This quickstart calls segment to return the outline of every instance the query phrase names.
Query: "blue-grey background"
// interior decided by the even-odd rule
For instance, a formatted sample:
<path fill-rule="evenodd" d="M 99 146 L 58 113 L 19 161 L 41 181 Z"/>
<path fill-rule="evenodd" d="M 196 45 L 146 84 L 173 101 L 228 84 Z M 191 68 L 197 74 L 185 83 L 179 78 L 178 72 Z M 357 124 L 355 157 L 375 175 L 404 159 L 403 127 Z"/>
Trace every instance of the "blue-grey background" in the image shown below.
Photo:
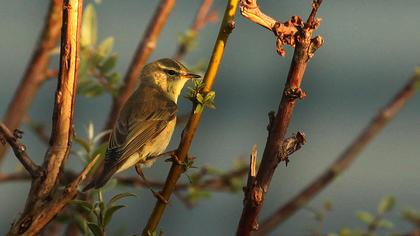
<path fill-rule="evenodd" d="M 309 96 L 297 105 L 289 131 L 294 132 L 301 130 L 307 134 L 308 142 L 301 151 L 294 154 L 288 168 L 281 164 L 275 175 L 261 215 L 262 219 L 295 194 L 330 164 L 377 112 L 413 74 L 416 65 L 420 64 L 420 0 L 393 1 L 389 0 L 376 0 L 330 1 L 326 0 L 318 14 L 324 19 L 318 33 L 326 39 L 325 46 L 320 49 L 309 66 L 302 86 Z M 206 110 L 191 150 L 198 158 L 196 165 L 201 166 L 206 164 L 223 169 L 231 168 L 235 159 L 247 155 L 253 144 L 257 144 L 261 154 L 266 138 L 267 112 L 277 108 L 290 62 L 291 49 L 285 58 L 280 58 L 275 51 L 273 35 L 261 27 L 247 21 L 238 14 L 235 29 L 229 40 L 214 89 L 217 93 L 216 110 Z M 420 96 L 416 96 L 367 148 L 353 166 L 309 204 L 320 207 L 327 198 L 332 200 L 335 208 L 326 220 L 326 232 L 336 231 L 342 227 L 365 227 L 355 217 L 354 212 L 361 209 L 375 211 L 378 202 L 383 196 L 392 195 L 397 198 L 397 207 L 389 217 L 396 222 L 396 231 L 410 230 L 410 225 L 400 220 L 399 211 L 408 206 L 420 209 L 420 147 L 420 112 L 419 108 Z M 4 114 L 8 103 L 16 88 L 36 42 L 49 1 L 1 1 L 0 16 L 0 115 Z M 169 235 L 233 235 L 242 209 L 242 194 L 214 194 L 211 199 L 202 201 L 192 210 L 186 209 L 175 197 L 170 203 L 159 228 Z M 146 0 L 105 0 L 97 7 L 100 40 L 110 35 L 115 37 L 115 51 L 120 55 L 117 70 L 124 73 L 158 1 Z M 179 0 L 175 7 L 150 60 L 172 56 L 176 48 L 178 35 L 189 26 L 201 1 Z M 124 227 L 126 236 L 141 230 L 155 202 L 147 190 L 126 188 L 117 190 L 137 192 L 138 198 L 125 201 L 129 206 L 116 214 L 110 228 L 110 234 Z M 22 209 L 29 187 L 29 183 L 9 183 L 0 185 L 0 234 L 4 234 Z M 93 121 L 98 129 L 102 127 L 110 106 L 109 95 L 93 99 L 77 98 L 75 126 L 81 135 L 86 122 Z M 311 0 L 292 1 L 260 0 L 261 7 L 268 14 L 284 21 L 293 15 L 308 16 Z M 28 114 L 35 120 L 51 124 L 52 101 L 55 84 L 52 79 L 41 88 Z M 220 22 L 205 27 L 199 37 L 198 46 L 186 58 L 187 65 L 209 58 Z M 305 235 L 316 224 L 307 211 L 299 211 L 277 230 L 284 235 Z M 28 152 L 36 161 L 41 162 L 46 147 L 23 125 Z M 148 178 L 165 179 L 169 165 L 160 161 L 155 168 L 146 171 Z M 18 164 L 10 152 L 0 170 L 12 173 Z M 216 0 L 214 6 L 222 15 L 226 1 Z M 182 98 L 181 110 L 188 111 L 191 105 Z M 71 161 L 73 168 L 80 169 L 80 163 L 74 156 Z M 179 130 L 174 136 L 171 147 L 176 147 L 179 139 Z"/>

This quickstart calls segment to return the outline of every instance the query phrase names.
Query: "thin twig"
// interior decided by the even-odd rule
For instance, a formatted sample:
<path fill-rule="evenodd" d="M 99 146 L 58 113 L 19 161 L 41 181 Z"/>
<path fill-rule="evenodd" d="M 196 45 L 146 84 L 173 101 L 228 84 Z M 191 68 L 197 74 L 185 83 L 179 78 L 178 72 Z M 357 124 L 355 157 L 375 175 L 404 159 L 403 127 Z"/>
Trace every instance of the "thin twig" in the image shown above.
<path fill-rule="evenodd" d="M 212 55 L 208 68 L 203 81 L 205 83 L 202 91 L 204 95 L 209 92 L 216 78 L 219 66 L 223 56 L 224 50 L 228 37 L 234 26 L 234 18 L 239 0 L 229 0 L 226 9 Z M 187 159 L 188 152 L 197 129 L 201 118 L 201 112 L 194 112 L 194 106 L 186 126 L 183 131 L 182 139 L 177 149 L 176 154 L 180 162 L 185 162 Z M 166 182 L 161 194 L 164 199 L 168 200 L 175 189 L 178 180 L 180 176 L 184 171 L 184 167 L 174 162 L 167 177 Z M 158 225 L 166 207 L 166 204 L 160 201 L 157 201 L 153 211 L 149 218 L 148 222 L 143 231 L 144 234 L 155 231 Z"/>
<path fill-rule="evenodd" d="M 13 98 L 9 104 L 3 120 L 6 126 L 13 130 L 19 127 L 20 124 L 28 109 L 32 103 L 37 92 L 41 84 L 48 78 L 47 73 L 48 72 L 47 67 L 49 63 L 51 55 L 50 52 L 54 49 L 57 44 L 60 34 L 62 18 L 62 0 L 51 0 L 47 16 L 39 39 L 31 59 L 28 65 L 19 85 L 14 94 Z M 0 146 L 0 163 L 6 152 L 7 148 L 6 146 Z"/>
<path fill-rule="evenodd" d="M 191 183 L 178 183 L 175 188 L 176 191 L 181 191 L 193 186 L 198 189 L 206 191 L 219 192 L 231 192 L 232 188 L 230 184 L 233 179 L 243 176 L 246 174 L 249 168 L 245 166 L 238 169 L 233 170 L 221 175 L 205 179 L 205 180 L 192 185 Z M 135 187 L 139 187 L 143 188 L 147 185 L 142 179 L 137 176 L 115 176 L 116 179 L 120 185 Z M 10 182 L 15 181 L 26 181 L 31 180 L 31 176 L 24 172 L 19 172 L 15 173 L 5 174 L 0 174 L 0 183 Z M 69 171 L 65 171 L 62 175 L 63 182 L 67 182 L 72 179 L 76 178 L 76 173 Z M 153 188 L 160 188 L 164 187 L 164 182 L 160 181 L 148 180 L 149 186 Z"/>
<path fill-rule="evenodd" d="M 337 159 L 332 165 L 327 168 L 324 172 L 308 185 L 299 193 L 270 216 L 262 223 L 258 235 L 266 235 L 287 219 L 303 206 L 305 205 L 334 180 L 337 176 L 350 167 L 350 166 L 358 156 L 363 149 L 374 139 L 390 120 L 394 118 L 405 104 L 412 98 L 416 91 L 416 84 L 420 83 L 420 75 L 415 75 L 397 94 L 386 106 L 379 111 L 369 124 L 354 140 Z"/>
<path fill-rule="evenodd" d="M 40 167 L 33 162 L 27 153 L 25 145 L 20 142 L 19 140 L 20 136 L 19 136 L 16 131 L 15 134 L 10 131 L 3 122 L 0 122 L 0 139 L 4 138 L 9 144 L 12 148 L 16 156 L 23 166 L 33 178 L 37 177 L 39 175 Z"/>
<path fill-rule="evenodd" d="M 127 72 L 124 78 L 124 83 L 120 89 L 118 95 L 114 99 L 104 130 L 112 129 L 118 117 L 120 110 L 136 87 L 137 80 L 144 65 L 155 48 L 161 31 L 166 23 L 169 16 L 177 0 L 161 0 L 155 12 L 153 17 L 150 21 L 147 29 L 138 47 Z M 107 136 L 102 140 L 106 140 Z"/>
<path fill-rule="evenodd" d="M 178 46 L 176 52 L 174 56 L 175 59 L 179 61 L 183 59 L 187 53 L 188 51 L 190 41 L 194 40 L 197 36 L 200 30 L 208 23 L 217 19 L 217 12 L 213 11 L 210 11 L 213 1 L 214 0 L 203 0 L 201 4 L 194 20 L 190 28 L 187 32 L 187 37 L 191 37 L 191 39 L 182 41 Z"/>
<path fill-rule="evenodd" d="M 299 148 L 305 141 L 304 135 L 299 132 L 295 137 L 285 138 L 295 105 L 298 98 L 302 99 L 305 95 L 300 87 L 307 65 L 315 50 L 321 46 L 323 41 L 321 37 L 311 38 L 314 30 L 318 27 L 319 21 L 315 19 L 315 14 L 321 2 L 314 0 L 312 8 L 312 13 L 305 24 L 299 17 L 295 16 L 290 21 L 283 23 L 277 21 L 273 24 L 266 24 L 265 27 L 269 27 L 275 34 L 277 38 L 277 50 L 280 55 L 284 55 L 283 45 L 287 44 L 295 46 L 294 54 L 280 104 L 278 109 L 277 114 L 269 125 L 269 133 L 262 159 L 259 169 L 251 188 L 245 191 L 244 206 L 237 230 L 236 235 L 245 236 L 258 229 L 258 217 L 264 202 L 265 195 L 269 188 L 272 177 L 280 161 L 288 162 L 288 156 Z M 255 14 L 246 14 L 247 9 L 252 9 L 259 8 L 255 0 L 241 0 L 241 13 L 250 20 L 262 25 L 262 22 L 267 22 L 267 17 L 262 18 Z M 260 16 L 265 16 L 259 9 Z M 255 8 L 248 8 L 252 6 Z"/>
<path fill-rule="evenodd" d="M 65 0 L 63 7 L 63 23 L 61 37 L 60 67 L 54 105 L 52 132 L 50 139 L 50 146 L 46 153 L 42 167 L 41 174 L 32 180 L 31 188 L 29 192 L 23 212 L 17 221 L 11 225 L 11 229 L 8 233 L 9 236 L 24 235 L 37 235 L 50 222 L 53 217 L 57 215 L 66 204 L 77 195 L 77 188 L 80 183 L 86 176 L 87 172 L 93 165 L 97 158 L 89 164 L 75 180 L 61 191 L 58 187 L 59 178 L 64 168 L 64 162 L 70 151 L 71 140 L 72 136 L 74 104 L 76 94 L 79 57 L 79 45 L 83 0 Z"/>

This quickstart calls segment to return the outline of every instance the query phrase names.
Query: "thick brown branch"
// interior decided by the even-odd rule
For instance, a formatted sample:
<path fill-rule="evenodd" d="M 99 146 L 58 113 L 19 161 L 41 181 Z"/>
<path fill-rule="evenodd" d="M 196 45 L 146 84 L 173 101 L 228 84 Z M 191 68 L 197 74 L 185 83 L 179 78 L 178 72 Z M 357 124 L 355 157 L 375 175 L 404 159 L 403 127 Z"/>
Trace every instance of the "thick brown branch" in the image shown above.
<path fill-rule="evenodd" d="M 213 0 L 203 0 L 194 20 L 190 28 L 187 33 L 191 35 L 188 35 L 191 37 L 191 41 L 196 38 L 200 30 L 210 21 L 212 21 L 217 18 L 217 14 L 214 12 L 210 12 L 211 7 L 213 2 Z M 185 40 L 179 44 L 176 52 L 174 58 L 179 61 L 183 59 L 188 51 L 189 43 L 190 40 Z"/>
<path fill-rule="evenodd" d="M 83 0 L 65 0 L 63 7 L 63 23 L 61 35 L 60 67 L 54 106 L 52 131 L 50 139 L 50 146 L 45 156 L 41 173 L 37 178 L 33 179 L 24 210 L 18 221 L 12 224 L 11 228 L 8 235 L 37 235 L 50 221 L 77 193 L 77 185 L 85 178 L 86 170 L 74 181 L 60 193 L 57 188 L 59 178 L 64 166 L 64 162 L 68 155 L 70 150 L 73 125 L 73 121 L 74 103 L 76 94 L 77 76 L 79 60 L 79 42 Z M 92 167 L 89 164 L 87 168 Z"/>
<path fill-rule="evenodd" d="M 239 0 L 229 0 L 225 12 L 219 32 L 207 70 L 203 80 L 204 84 L 203 92 L 204 94 L 208 93 L 211 89 L 216 77 L 220 63 L 222 59 L 227 40 L 230 33 L 234 27 L 234 18 Z M 187 159 L 187 155 L 201 118 L 201 112 L 193 112 L 195 109 L 194 107 L 186 126 L 183 131 L 182 139 L 176 151 L 176 155 L 181 162 L 185 162 Z M 185 171 L 184 167 L 178 164 L 174 163 L 171 168 L 166 180 L 165 185 L 161 193 L 164 199 L 168 200 L 174 191 L 178 180 L 181 174 Z M 158 225 L 166 207 L 166 204 L 160 201 L 157 201 L 153 211 L 150 216 L 147 224 L 143 230 L 143 234 L 147 235 L 150 232 L 155 231 Z"/>
<path fill-rule="evenodd" d="M 0 139 L 4 138 L 5 142 L 6 140 L 12 148 L 16 156 L 23 166 L 33 178 L 37 177 L 39 175 L 40 167 L 35 164 L 30 158 L 26 151 L 26 149 L 25 145 L 20 142 L 19 139 L 20 137 L 16 134 L 12 133 L 6 126 L 4 123 L 0 122 Z"/>
<path fill-rule="evenodd" d="M 13 130 L 19 127 L 21 122 L 32 102 L 41 84 L 48 78 L 46 75 L 47 71 L 47 67 L 49 63 L 51 52 L 57 44 L 59 38 L 61 26 L 62 16 L 61 12 L 62 6 L 62 0 L 51 0 L 49 9 L 41 35 L 33 54 L 19 85 L 14 94 L 13 98 L 9 104 L 3 120 L 6 126 Z M 0 162 L 3 158 L 6 151 L 6 146 L 0 146 Z"/>
<path fill-rule="evenodd" d="M 119 94 L 113 101 L 112 107 L 107 120 L 104 130 L 112 129 L 118 117 L 120 110 L 136 87 L 137 80 L 139 76 L 142 69 L 156 46 L 158 38 L 162 29 L 166 22 L 177 0 L 161 0 L 155 12 L 153 17 L 150 21 L 147 29 L 140 44 L 139 45 L 133 58 L 129 68 L 124 78 L 124 83 L 119 90 Z"/>
<path fill-rule="evenodd" d="M 303 206 L 305 205 L 327 186 L 339 175 L 351 165 L 361 152 L 379 133 L 388 122 L 397 115 L 401 109 L 411 98 L 415 94 L 416 88 L 416 83 L 420 83 L 420 75 L 417 75 L 407 83 L 397 94 L 392 100 L 392 101 L 379 111 L 369 124 L 354 140 L 337 159 L 331 166 L 327 168 L 324 172 L 308 185 L 303 190 L 275 212 L 264 221 L 261 226 L 258 235 L 266 235 L 287 219 Z"/>
<path fill-rule="evenodd" d="M 286 161 L 289 154 L 288 145 L 285 141 L 285 137 L 292 115 L 296 103 L 296 99 L 303 98 L 305 94 L 300 87 L 309 60 L 312 56 L 311 54 L 312 36 L 314 29 L 313 25 L 315 13 L 318 8 L 318 1 L 314 1 L 312 13 L 308 20 L 305 24 L 301 23 L 299 17 L 293 17 L 291 22 L 297 31 L 286 38 L 288 44 L 296 45 L 292 61 L 280 104 L 278 108 L 277 114 L 270 125 L 270 129 L 262 159 L 257 175 L 251 189 L 245 192 L 245 198 L 243 211 L 237 229 L 236 235 L 246 236 L 251 234 L 251 232 L 258 229 L 258 216 L 263 205 L 265 195 L 269 188 L 272 177 L 280 161 Z M 247 0 L 243 0 L 242 3 L 248 3 L 257 1 Z M 276 34 L 279 41 L 281 34 Z M 279 28 L 279 24 L 276 23 L 275 27 Z M 304 143 L 303 138 L 299 145 Z M 296 140 L 300 139 L 296 135 Z"/>

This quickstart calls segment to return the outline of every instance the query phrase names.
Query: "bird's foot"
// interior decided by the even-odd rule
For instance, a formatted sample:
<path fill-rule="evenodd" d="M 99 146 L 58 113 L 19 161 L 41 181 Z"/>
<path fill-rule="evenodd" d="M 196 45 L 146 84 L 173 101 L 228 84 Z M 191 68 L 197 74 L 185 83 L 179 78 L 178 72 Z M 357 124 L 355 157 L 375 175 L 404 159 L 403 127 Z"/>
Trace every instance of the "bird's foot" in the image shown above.
<path fill-rule="evenodd" d="M 179 157 L 174 153 L 170 156 L 172 157 L 165 160 L 167 162 L 172 162 L 178 165 L 182 166 L 186 169 L 191 168 L 196 168 L 193 166 L 194 160 L 197 158 L 187 155 L 187 160 L 183 161 L 181 161 Z"/>

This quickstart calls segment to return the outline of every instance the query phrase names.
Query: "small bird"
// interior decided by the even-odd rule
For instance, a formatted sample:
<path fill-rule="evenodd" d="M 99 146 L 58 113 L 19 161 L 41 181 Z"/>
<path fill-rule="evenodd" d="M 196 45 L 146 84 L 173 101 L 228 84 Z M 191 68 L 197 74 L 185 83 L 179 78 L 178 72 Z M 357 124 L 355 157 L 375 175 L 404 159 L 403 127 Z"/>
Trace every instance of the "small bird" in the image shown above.
<path fill-rule="evenodd" d="M 159 154 L 163 153 L 168 145 L 175 127 L 176 121 L 177 101 L 182 89 L 187 81 L 192 78 L 200 78 L 201 76 L 192 73 L 183 65 L 174 59 L 164 58 L 146 65 L 143 69 L 140 76 L 140 85 L 136 90 L 129 98 L 123 107 L 120 113 L 109 140 L 102 167 L 98 168 L 91 181 L 82 191 L 86 191 L 92 188 L 99 188 L 105 185 L 114 174 L 135 166 L 137 171 L 144 179 L 140 167 L 150 167 L 154 162 Z"/>

